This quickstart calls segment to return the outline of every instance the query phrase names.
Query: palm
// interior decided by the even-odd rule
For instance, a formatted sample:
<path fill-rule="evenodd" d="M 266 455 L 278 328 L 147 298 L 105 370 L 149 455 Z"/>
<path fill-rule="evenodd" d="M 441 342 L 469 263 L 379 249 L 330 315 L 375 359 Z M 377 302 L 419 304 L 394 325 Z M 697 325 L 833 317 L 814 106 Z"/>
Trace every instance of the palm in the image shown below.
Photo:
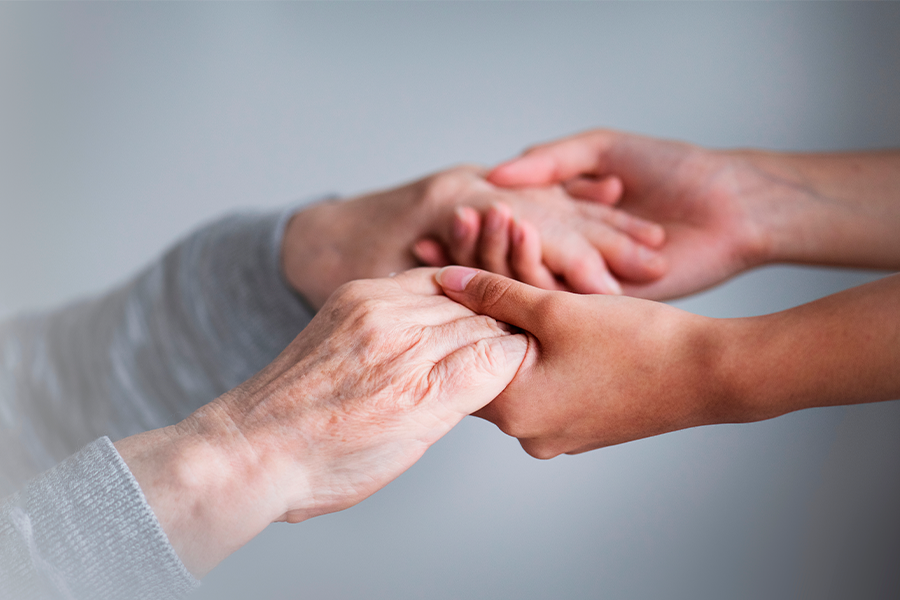
<path fill-rule="evenodd" d="M 666 232 L 666 242 L 660 250 L 669 263 L 668 273 L 652 283 L 622 285 L 627 294 L 652 299 L 667 299 L 703 290 L 732 276 L 748 267 L 748 250 L 752 236 L 749 215 L 738 199 L 738 181 L 727 157 L 685 144 L 630 136 L 610 149 L 608 170 L 622 179 L 625 191 L 619 206 L 629 212 L 662 225 Z"/>

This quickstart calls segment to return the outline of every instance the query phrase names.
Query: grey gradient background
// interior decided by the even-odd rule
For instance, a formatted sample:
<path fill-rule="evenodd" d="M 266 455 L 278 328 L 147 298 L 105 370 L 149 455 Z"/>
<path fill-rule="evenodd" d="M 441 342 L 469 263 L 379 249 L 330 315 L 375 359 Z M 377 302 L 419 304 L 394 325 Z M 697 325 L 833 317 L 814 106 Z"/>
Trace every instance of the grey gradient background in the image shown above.
<path fill-rule="evenodd" d="M 394 184 L 461 161 L 495 163 L 532 143 L 600 125 L 718 146 L 757 146 L 776 149 L 824 150 L 900 146 L 900 4 L 509 4 L 5 4 L 0 5 L 0 315 L 55 304 L 104 289 L 132 273 L 193 227 L 236 207 L 276 207 L 327 191 L 348 194 Z M 356 508 L 294 526 L 274 525 L 210 574 L 195 598 L 469 598 L 900 598 L 900 402 L 870 406 L 812 410 L 753 425 L 706 427 L 549 462 L 535 461 L 488 423 L 468 418 L 396 482 Z M 723 317 L 768 313 L 879 277 L 883 274 L 779 266 L 742 276 L 721 288 L 675 303 L 689 311 Z"/>

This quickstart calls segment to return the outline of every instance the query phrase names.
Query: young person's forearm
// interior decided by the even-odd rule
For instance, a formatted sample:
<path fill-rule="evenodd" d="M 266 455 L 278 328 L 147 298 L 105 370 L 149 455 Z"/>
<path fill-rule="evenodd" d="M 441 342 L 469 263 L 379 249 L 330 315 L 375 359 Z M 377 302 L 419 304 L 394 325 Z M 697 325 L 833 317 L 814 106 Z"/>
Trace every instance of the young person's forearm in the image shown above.
<path fill-rule="evenodd" d="M 755 176 L 747 179 L 749 185 L 739 192 L 759 198 L 758 225 L 768 241 L 764 262 L 788 262 L 882 269 L 900 269 L 900 150 L 831 154 L 800 154 L 752 151 L 737 151 L 732 154 Z"/>
<path fill-rule="evenodd" d="M 759 420 L 806 408 L 900 399 L 900 276 L 893 276 L 778 313 L 757 317 L 721 321 L 716 325 L 724 350 L 721 358 L 723 390 L 731 411 L 725 420 L 742 421 Z"/>

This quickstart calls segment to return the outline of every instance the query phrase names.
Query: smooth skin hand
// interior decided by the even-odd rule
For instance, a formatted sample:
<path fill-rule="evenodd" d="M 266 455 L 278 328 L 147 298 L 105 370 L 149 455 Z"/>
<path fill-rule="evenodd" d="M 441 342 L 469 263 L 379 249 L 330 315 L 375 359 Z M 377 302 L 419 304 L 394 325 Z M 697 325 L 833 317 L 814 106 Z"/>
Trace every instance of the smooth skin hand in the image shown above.
<path fill-rule="evenodd" d="M 758 421 L 805 408 L 900 399 L 900 274 L 772 315 L 734 319 L 711 319 L 651 301 L 626 297 L 590 296 L 538 289 L 501 276 L 455 265 L 441 270 L 436 276 L 446 295 L 478 313 L 488 315 L 525 331 L 533 340 L 519 373 L 499 397 L 476 414 L 497 424 L 504 432 L 519 439 L 524 449 L 535 457 L 548 458 L 564 453 L 576 453 L 698 425 Z"/>
<path fill-rule="evenodd" d="M 493 184 L 510 188 L 561 184 L 573 196 L 614 205 L 631 214 L 659 224 L 665 229 L 665 244 L 657 248 L 667 264 L 667 271 L 655 281 L 622 281 L 625 294 L 652 299 L 670 299 L 705 289 L 751 267 L 781 262 L 900 270 L 900 152 L 895 150 L 833 154 L 798 154 L 743 150 L 710 150 L 694 145 L 608 130 L 594 130 L 530 148 L 520 157 L 495 167 L 487 177 Z"/>
<path fill-rule="evenodd" d="M 387 484 L 412 465 L 433 444 L 465 416 L 483 407 L 504 389 L 520 367 L 528 346 L 525 335 L 514 334 L 491 318 L 478 315 L 440 294 L 432 269 L 418 269 L 389 279 L 358 281 L 342 286 L 325 304 L 310 324 L 269 367 L 176 425 L 126 438 L 114 444 L 140 485 L 174 548 L 191 572 L 200 577 L 274 521 L 296 522 L 355 505 Z"/>
<path fill-rule="evenodd" d="M 438 173 L 400 187 L 340 201 L 325 202 L 308 207 L 295 214 L 286 228 L 282 251 L 283 271 L 288 282 L 317 310 L 339 285 L 355 279 L 383 277 L 421 265 L 442 266 L 450 262 L 497 270 L 506 275 L 517 275 L 506 267 L 508 232 L 512 218 L 526 220 L 531 231 L 529 251 L 543 257 L 543 279 L 530 282 L 559 288 L 559 280 L 566 288 L 585 293 L 617 293 L 621 290 L 609 270 L 634 280 L 650 281 L 664 274 L 665 263 L 654 249 L 664 241 L 661 227 L 596 202 L 571 199 L 558 185 L 536 190 L 508 190 L 495 187 L 484 179 L 485 170 L 464 165 Z M 498 213 L 485 229 L 492 233 L 479 243 L 480 213 Z"/>

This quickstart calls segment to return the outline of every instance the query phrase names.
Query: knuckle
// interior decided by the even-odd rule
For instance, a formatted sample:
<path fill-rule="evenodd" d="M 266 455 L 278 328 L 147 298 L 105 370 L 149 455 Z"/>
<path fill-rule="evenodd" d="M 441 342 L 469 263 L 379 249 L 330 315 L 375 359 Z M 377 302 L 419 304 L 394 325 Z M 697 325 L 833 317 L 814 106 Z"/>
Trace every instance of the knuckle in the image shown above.
<path fill-rule="evenodd" d="M 488 311 L 493 308 L 501 304 L 509 292 L 513 284 L 512 280 L 496 277 L 490 277 L 485 283 L 481 291 L 481 306 Z"/>
<path fill-rule="evenodd" d="M 356 280 L 342 284 L 334 293 L 335 300 L 341 304 L 353 304 L 366 297 L 371 285 L 366 280 Z"/>
<path fill-rule="evenodd" d="M 342 285 L 334 294 L 335 306 L 334 314 L 337 319 L 350 325 L 354 330 L 365 331 L 371 331 L 379 329 L 380 325 L 386 321 L 383 309 L 386 305 L 375 294 L 373 282 L 361 280 Z"/>
<path fill-rule="evenodd" d="M 424 182 L 424 196 L 430 202 L 437 204 L 444 204 L 458 199 L 462 196 L 473 179 L 472 167 L 466 166 L 462 166 L 449 169 L 428 177 Z"/>

